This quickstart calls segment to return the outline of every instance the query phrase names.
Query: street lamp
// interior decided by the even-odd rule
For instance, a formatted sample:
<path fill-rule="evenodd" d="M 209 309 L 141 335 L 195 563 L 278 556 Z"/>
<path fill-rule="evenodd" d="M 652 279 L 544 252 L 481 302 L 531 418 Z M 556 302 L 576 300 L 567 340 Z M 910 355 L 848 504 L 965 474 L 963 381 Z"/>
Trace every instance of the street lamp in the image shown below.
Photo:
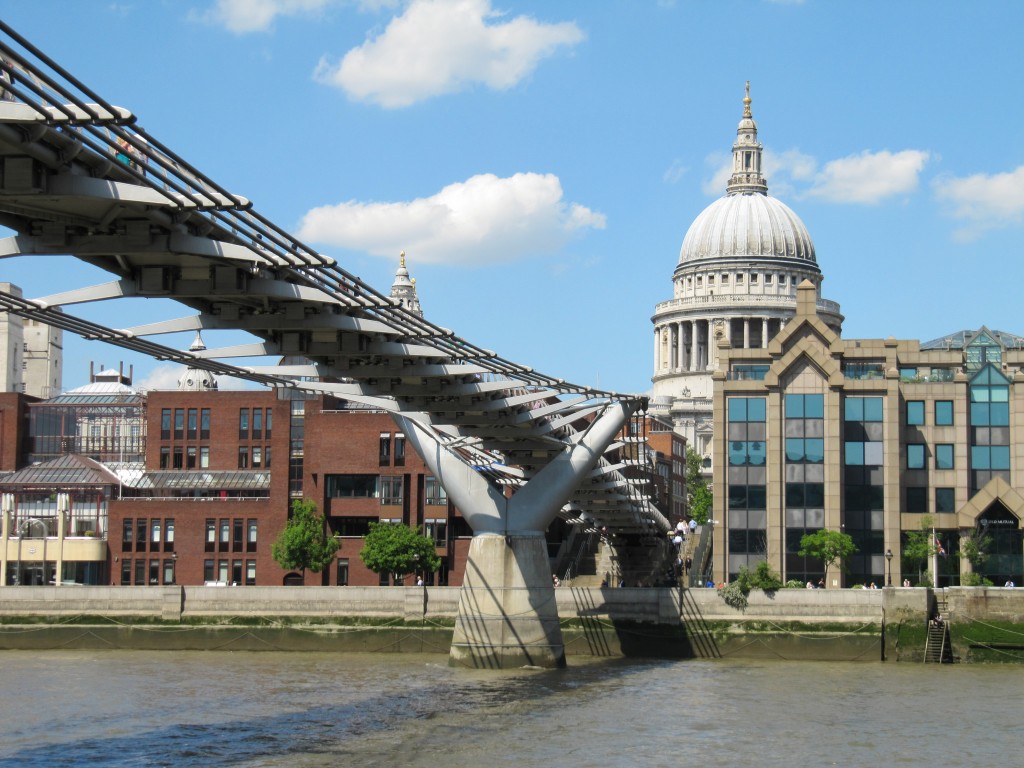
<path fill-rule="evenodd" d="M 887 586 L 892 588 L 891 571 L 891 563 L 893 556 L 891 549 L 887 549 L 885 553 L 885 557 L 887 564 Z"/>

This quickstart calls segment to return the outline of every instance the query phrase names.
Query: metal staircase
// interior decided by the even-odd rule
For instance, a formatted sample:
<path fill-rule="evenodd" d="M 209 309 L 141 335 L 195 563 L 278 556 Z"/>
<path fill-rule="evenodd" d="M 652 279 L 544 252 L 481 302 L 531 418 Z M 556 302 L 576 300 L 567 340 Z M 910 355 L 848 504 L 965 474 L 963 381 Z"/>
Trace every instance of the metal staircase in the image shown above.
<path fill-rule="evenodd" d="M 936 611 L 933 619 L 929 619 L 924 658 L 924 663 L 954 663 L 954 658 L 950 639 L 949 622 L 943 619 L 947 610 L 946 600 L 944 594 L 936 593 Z"/>

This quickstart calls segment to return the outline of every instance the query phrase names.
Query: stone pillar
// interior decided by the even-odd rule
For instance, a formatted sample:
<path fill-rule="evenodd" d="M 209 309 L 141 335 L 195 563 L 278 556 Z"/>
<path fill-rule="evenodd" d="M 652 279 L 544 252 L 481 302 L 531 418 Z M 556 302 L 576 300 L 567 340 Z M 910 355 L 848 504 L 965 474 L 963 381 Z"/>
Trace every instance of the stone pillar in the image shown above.
<path fill-rule="evenodd" d="M 767 317 L 762 317 L 762 325 L 761 348 L 767 348 L 768 344 L 769 330 L 769 321 Z"/>
<path fill-rule="evenodd" d="M 0 539 L 2 543 L 0 550 L 0 587 L 7 585 L 8 565 L 8 543 L 11 538 L 12 515 L 14 506 L 12 493 L 2 493 L 0 497 Z"/>
<path fill-rule="evenodd" d="M 750 318 L 743 318 L 743 349 L 750 349 Z"/>
<path fill-rule="evenodd" d="M 654 371 L 656 376 L 661 371 L 660 347 L 661 333 L 660 329 L 657 325 L 654 330 Z"/>
<path fill-rule="evenodd" d="M 698 330 L 697 321 L 695 320 L 690 321 L 690 336 L 691 340 L 690 359 L 689 370 L 693 371 L 698 370 L 699 365 L 698 348 Z"/>
<path fill-rule="evenodd" d="M 450 663 L 477 668 L 506 669 L 526 666 L 561 667 L 565 665 L 565 653 L 544 535 L 539 533 L 510 535 L 484 534 L 474 536 L 471 543 L 450 652 Z"/>

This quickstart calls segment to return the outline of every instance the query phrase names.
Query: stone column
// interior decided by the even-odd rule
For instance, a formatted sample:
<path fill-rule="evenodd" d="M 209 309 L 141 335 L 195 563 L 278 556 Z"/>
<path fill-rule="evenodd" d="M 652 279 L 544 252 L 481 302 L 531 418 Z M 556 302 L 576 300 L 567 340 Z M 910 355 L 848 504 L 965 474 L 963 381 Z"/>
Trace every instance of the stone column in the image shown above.
<path fill-rule="evenodd" d="M 694 371 L 698 370 L 699 365 L 698 344 L 698 330 L 697 321 L 694 320 L 690 322 L 690 336 L 691 340 L 690 359 L 689 370 Z"/>
<path fill-rule="evenodd" d="M 654 371 L 656 376 L 661 370 L 660 348 L 661 332 L 659 327 L 655 325 L 654 334 Z"/>
<path fill-rule="evenodd" d="M 766 317 L 762 317 L 762 325 L 761 348 L 767 348 L 768 344 L 769 328 L 769 319 Z"/>
<path fill-rule="evenodd" d="M 750 318 L 743 318 L 743 349 L 750 349 Z"/>

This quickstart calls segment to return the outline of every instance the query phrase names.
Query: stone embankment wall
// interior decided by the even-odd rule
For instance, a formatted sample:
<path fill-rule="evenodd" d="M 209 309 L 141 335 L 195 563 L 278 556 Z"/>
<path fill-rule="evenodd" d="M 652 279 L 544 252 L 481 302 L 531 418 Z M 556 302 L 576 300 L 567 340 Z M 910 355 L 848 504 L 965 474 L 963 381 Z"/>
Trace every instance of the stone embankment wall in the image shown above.
<path fill-rule="evenodd" d="M 780 590 L 771 594 L 752 592 L 743 611 L 728 606 L 714 589 L 584 588 L 561 587 L 555 591 L 567 655 L 708 658 L 724 657 L 853 660 L 922 660 L 928 618 L 935 613 L 937 597 L 945 599 L 944 617 L 951 626 L 955 654 L 962 660 L 1009 660 L 1024 653 L 1024 589 L 984 588 L 851 590 Z M 448 653 L 461 589 L 438 587 L 59 587 L 0 587 L 0 649 L 87 648 L 373 651 Z"/>

